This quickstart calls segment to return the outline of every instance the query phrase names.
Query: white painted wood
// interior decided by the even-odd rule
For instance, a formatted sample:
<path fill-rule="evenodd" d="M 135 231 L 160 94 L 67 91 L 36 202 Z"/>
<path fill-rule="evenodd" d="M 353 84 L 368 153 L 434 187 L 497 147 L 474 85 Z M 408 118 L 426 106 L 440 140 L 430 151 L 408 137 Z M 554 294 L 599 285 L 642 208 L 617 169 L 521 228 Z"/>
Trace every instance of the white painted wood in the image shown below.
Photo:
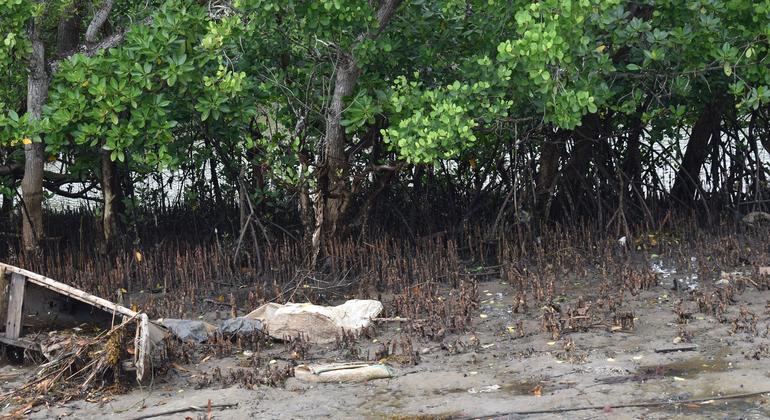
<path fill-rule="evenodd" d="M 27 281 L 55 291 L 61 294 L 97 307 L 112 313 L 113 312 L 129 317 L 134 317 L 137 313 L 127 308 L 102 298 L 90 294 L 78 289 L 36 273 L 31 272 L 8 264 L 0 263 L 0 268 L 4 268 L 8 272 L 19 274 L 27 278 Z"/>
<path fill-rule="evenodd" d="M 24 295 L 26 280 L 22 274 L 17 273 L 13 273 L 9 290 L 5 337 L 9 339 L 15 339 L 20 338 L 22 326 L 22 314 Z"/>

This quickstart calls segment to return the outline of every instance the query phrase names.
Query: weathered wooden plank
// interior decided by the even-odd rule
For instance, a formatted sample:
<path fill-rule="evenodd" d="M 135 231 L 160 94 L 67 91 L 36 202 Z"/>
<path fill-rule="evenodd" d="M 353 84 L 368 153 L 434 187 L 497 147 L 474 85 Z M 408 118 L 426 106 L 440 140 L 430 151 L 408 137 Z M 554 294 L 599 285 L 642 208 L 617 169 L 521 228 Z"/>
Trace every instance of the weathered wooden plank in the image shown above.
<path fill-rule="evenodd" d="M 40 285 L 49 289 L 54 290 L 61 294 L 97 307 L 112 313 L 120 314 L 129 317 L 134 317 L 137 313 L 127 308 L 102 298 L 90 294 L 78 289 L 36 273 L 32 272 L 13 266 L 2 263 L 0 263 L 0 267 L 4 268 L 9 272 L 16 273 L 26 277 L 29 282 Z"/>
<path fill-rule="evenodd" d="M 4 266 L 0 266 L 0 326 L 5 325 L 7 317 L 7 309 L 9 286 L 9 282 L 6 276 L 6 270 Z"/>
<path fill-rule="evenodd" d="M 22 312 L 26 279 L 22 274 L 17 273 L 13 273 L 9 290 L 8 306 L 6 324 L 5 337 L 9 339 L 17 339 L 21 336 L 22 322 Z"/>
<path fill-rule="evenodd" d="M 0 343 L 2 343 L 31 350 L 40 352 L 40 345 L 33 341 L 25 339 L 13 339 L 7 338 L 0 332 Z"/>

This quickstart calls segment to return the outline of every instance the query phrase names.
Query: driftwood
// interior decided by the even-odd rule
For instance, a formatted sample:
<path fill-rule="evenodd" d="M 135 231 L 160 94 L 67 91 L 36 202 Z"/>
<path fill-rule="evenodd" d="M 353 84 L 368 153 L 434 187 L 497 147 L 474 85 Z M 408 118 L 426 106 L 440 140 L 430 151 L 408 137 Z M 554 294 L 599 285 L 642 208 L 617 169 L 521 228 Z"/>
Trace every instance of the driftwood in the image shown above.
<path fill-rule="evenodd" d="M 146 419 L 172 415 L 191 411 L 196 412 L 209 412 L 213 409 L 227 409 L 236 407 L 238 406 L 237 402 L 232 404 L 219 404 L 209 405 L 205 407 L 191 406 L 184 408 L 149 414 L 144 415 L 132 418 L 131 420 L 142 420 Z"/>

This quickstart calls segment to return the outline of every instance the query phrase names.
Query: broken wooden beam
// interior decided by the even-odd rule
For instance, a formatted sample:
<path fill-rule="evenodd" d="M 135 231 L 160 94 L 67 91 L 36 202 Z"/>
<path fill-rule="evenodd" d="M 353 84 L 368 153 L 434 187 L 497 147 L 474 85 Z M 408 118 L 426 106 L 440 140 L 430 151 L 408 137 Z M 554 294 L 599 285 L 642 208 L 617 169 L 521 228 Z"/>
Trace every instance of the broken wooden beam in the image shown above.
<path fill-rule="evenodd" d="M 8 299 L 6 323 L 5 334 L 5 338 L 12 339 L 17 339 L 21 336 L 22 324 L 22 314 L 24 295 L 26 280 L 23 275 L 14 272 L 12 275 Z"/>

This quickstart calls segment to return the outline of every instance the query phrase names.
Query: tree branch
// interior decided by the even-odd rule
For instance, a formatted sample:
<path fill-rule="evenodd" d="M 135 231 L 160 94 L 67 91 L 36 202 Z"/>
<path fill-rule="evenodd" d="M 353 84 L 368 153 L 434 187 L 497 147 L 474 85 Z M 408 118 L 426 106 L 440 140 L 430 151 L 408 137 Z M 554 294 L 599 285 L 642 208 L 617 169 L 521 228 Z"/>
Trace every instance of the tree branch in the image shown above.
<path fill-rule="evenodd" d="M 100 8 L 97 10 L 86 31 L 85 38 L 87 44 L 95 44 L 97 40 L 97 35 L 103 27 L 107 20 L 113 6 L 113 0 L 104 0 Z"/>
<path fill-rule="evenodd" d="M 390 21 L 393 16 L 395 11 L 399 6 L 401 4 L 401 0 L 384 0 L 381 4 L 377 11 L 377 19 L 379 26 L 377 30 L 373 35 L 375 37 L 379 35 L 388 25 Z"/>
<path fill-rule="evenodd" d="M 58 185 L 75 182 L 79 182 L 81 180 L 73 178 L 72 175 L 49 171 L 44 171 L 43 176 L 44 180 L 50 183 L 54 183 Z M 20 179 L 24 176 L 25 168 L 23 164 L 13 162 L 5 165 L 0 165 L 0 176 L 12 176 L 16 179 Z"/>
<path fill-rule="evenodd" d="M 10 164 L 0 166 L 0 176 L 14 176 L 15 178 L 19 178 L 23 176 L 24 172 L 24 166 L 20 164 L 16 163 L 8 163 Z"/>
<path fill-rule="evenodd" d="M 132 31 L 135 26 L 139 25 L 143 26 L 150 25 L 154 19 L 150 16 L 140 21 L 134 25 L 130 26 L 107 37 L 106 37 L 98 43 L 94 45 L 83 44 L 71 52 L 61 59 L 50 62 L 52 76 L 57 70 L 61 62 L 68 60 L 76 54 L 81 53 L 88 57 L 92 57 L 104 50 L 116 47 L 122 42 L 127 34 Z"/>
<path fill-rule="evenodd" d="M 87 193 L 94 189 L 98 185 L 95 183 L 93 183 L 87 187 L 80 191 L 76 192 L 71 192 L 62 190 L 56 183 L 44 182 L 44 187 L 51 192 L 57 195 L 69 198 L 76 199 L 83 199 L 98 202 L 103 202 L 102 198 L 88 196 Z"/>

